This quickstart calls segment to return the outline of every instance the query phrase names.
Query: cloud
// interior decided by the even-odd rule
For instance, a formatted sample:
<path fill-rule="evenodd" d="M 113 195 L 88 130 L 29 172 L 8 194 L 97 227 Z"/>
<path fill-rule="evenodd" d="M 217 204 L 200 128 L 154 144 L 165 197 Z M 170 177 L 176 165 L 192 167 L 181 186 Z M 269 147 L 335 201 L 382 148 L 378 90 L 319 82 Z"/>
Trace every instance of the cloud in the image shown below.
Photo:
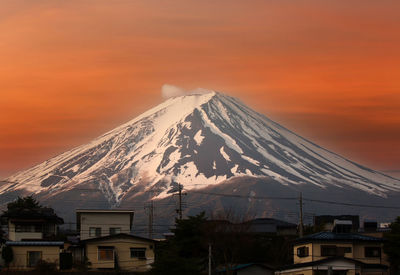
<path fill-rule="evenodd" d="M 162 97 L 166 99 L 172 97 L 181 96 L 186 94 L 186 91 L 183 89 L 179 87 L 167 84 L 164 84 L 161 89 L 161 91 Z"/>

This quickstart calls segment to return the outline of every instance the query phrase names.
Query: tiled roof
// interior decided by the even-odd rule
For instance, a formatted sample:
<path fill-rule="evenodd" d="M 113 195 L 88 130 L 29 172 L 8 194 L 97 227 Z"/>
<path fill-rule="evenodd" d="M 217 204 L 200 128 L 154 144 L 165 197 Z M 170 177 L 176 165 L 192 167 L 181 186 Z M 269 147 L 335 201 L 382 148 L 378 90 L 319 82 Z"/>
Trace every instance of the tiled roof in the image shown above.
<path fill-rule="evenodd" d="M 6 218 L 14 220 L 24 220 L 33 221 L 37 220 L 50 221 L 54 222 L 58 224 L 63 224 L 64 220 L 56 215 L 53 209 L 49 208 L 42 207 L 40 208 L 24 208 L 14 209 L 6 211 L 3 215 L 1 215 L 2 218 Z"/>
<path fill-rule="evenodd" d="M 274 270 L 274 268 L 270 266 L 265 264 L 255 263 L 249 263 L 245 264 L 239 264 L 234 266 L 230 268 L 231 271 L 235 271 L 239 270 L 244 269 L 251 266 L 259 266 L 265 269 Z M 217 269 L 217 272 L 226 272 L 226 268 L 224 267 L 220 268 L 222 269 Z"/>
<path fill-rule="evenodd" d="M 251 220 L 250 219 L 249 223 L 254 224 L 273 224 L 279 227 L 297 227 L 297 225 L 292 223 L 291 223 L 281 220 L 270 218 L 259 218 Z"/>
<path fill-rule="evenodd" d="M 293 269 L 312 266 L 316 266 L 338 260 L 342 260 L 354 263 L 357 265 L 362 267 L 366 269 L 380 269 L 387 270 L 388 266 L 380 264 L 370 264 L 366 263 L 353 259 L 340 256 L 336 257 L 332 257 L 310 262 L 294 264 L 288 265 L 281 268 L 280 267 L 280 271 Z"/>
<path fill-rule="evenodd" d="M 63 246 L 64 244 L 64 242 L 60 241 L 8 241 L 7 240 L 6 245 L 13 246 Z"/>
<path fill-rule="evenodd" d="M 143 237 L 129 234 L 121 233 L 118 234 L 110 235 L 99 237 L 82 240 L 82 243 L 94 242 L 106 240 L 115 239 L 125 238 L 132 239 L 137 239 L 145 241 L 156 242 L 157 242 L 156 240 Z"/>
<path fill-rule="evenodd" d="M 371 242 L 382 242 L 385 240 L 382 238 L 380 238 L 364 235 L 353 233 L 344 233 L 324 232 L 319 232 L 314 234 L 306 236 L 298 239 L 294 242 L 299 243 L 311 241 L 350 241 Z"/>

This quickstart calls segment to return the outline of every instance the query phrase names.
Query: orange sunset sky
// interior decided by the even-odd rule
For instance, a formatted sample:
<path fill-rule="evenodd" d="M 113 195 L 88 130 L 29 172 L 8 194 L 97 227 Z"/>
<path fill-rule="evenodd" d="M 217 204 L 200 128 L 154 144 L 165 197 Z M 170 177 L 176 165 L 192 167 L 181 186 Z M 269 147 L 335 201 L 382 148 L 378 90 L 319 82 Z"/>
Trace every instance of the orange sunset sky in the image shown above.
<path fill-rule="evenodd" d="M 4 178 L 81 144 L 85 143 L 161 102 L 160 88 L 165 82 L 188 89 L 200 87 L 221 91 L 239 98 L 251 107 L 308 139 L 345 157 L 377 170 L 386 171 L 400 170 L 400 1 L 340 0 L 335 1 L 271 0 L 201 0 L 162 1 L 148 0 L 67 0 L 0 0 L 0 178 Z"/>

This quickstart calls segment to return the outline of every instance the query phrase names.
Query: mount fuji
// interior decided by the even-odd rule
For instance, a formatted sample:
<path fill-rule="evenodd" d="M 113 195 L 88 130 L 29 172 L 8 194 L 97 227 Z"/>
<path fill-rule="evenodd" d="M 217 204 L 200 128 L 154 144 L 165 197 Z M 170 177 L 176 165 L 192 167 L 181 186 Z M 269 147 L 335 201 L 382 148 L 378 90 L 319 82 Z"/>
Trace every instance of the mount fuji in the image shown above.
<path fill-rule="evenodd" d="M 172 195 L 180 183 L 188 194 L 185 198 L 187 203 L 185 213 L 189 214 L 202 209 L 217 209 L 229 207 L 236 207 L 259 216 L 276 216 L 288 218 L 296 212 L 296 203 L 276 200 L 257 199 L 257 196 L 297 196 L 300 191 L 309 198 L 358 203 L 396 205 L 400 195 L 400 180 L 362 166 L 325 149 L 301 137 L 249 108 L 238 99 L 213 91 L 198 89 L 185 95 L 173 97 L 126 123 L 88 143 L 46 161 L 34 167 L 11 176 L 0 188 L 0 202 L 4 204 L 19 196 L 32 194 L 41 201 L 51 205 L 67 216 L 72 216 L 74 207 L 89 208 L 140 208 L 137 214 L 143 213 L 143 203 L 153 200 L 160 205 L 159 216 L 171 216 L 175 207 Z M 335 211 L 331 205 L 318 205 L 310 202 L 306 207 L 312 213 L 354 211 L 368 217 L 384 216 L 390 218 L 396 215 L 391 211 L 371 208 L 365 209 L 336 207 Z M 198 190 L 248 196 L 247 199 L 208 195 Z"/>

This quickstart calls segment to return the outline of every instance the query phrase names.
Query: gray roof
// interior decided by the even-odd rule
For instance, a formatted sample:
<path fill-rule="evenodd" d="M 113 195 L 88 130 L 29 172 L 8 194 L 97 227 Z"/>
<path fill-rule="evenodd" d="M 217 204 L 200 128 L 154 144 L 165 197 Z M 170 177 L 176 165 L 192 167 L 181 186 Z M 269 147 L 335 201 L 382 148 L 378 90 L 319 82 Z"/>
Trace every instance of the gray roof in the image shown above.
<path fill-rule="evenodd" d="M 8 241 L 7 240 L 6 245 L 13 246 L 63 246 L 64 244 L 64 242 L 60 241 Z"/>
<path fill-rule="evenodd" d="M 258 233 L 276 233 L 280 230 L 285 229 L 292 229 L 296 230 L 297 226 L 296 224 L 289 223 L 284 221 L 271 218 L 260 218 L 252 220 L 251 220 L 245 223 L 249 226 L 248 230 L 249 232 Z"/>
<path fill-rule="evenodd" d="M 80 241 L 83 243 L 93 242 L 106 240 L 123 238 L 134 239 L 138 239 L 140 240 L 154 242 L 154 243 L 157 242 L 156 240 L 139 236 L 134 235 L 130 234 L 122 233 L 118 233 L 120 234 L 116 234 L 99 237 L 87 239 Z"/>
<path fill-rule="evenodd" d="M 362 262 L 351 258 L 347 258 L 342 256 L 339 256 L 335 257 L 331 257 L 315 261 L 308 262 L 295 264 L 288 265 L 280 268 L 280 271 L 295 269 L 305 267 L 313 266 L 317 266 L 321 264 L 325 265 L 330 262 L 338 260 L 342 260 L 354 263 L 359 266 L 360 266 L 364 269 L 376 269 L 387 270 L 388 266 L 381 264 L 371 264 Z"/>
<path fill-rule="evenodd" d="M 249 223 L 254 224 L 273 224 L 279 227 L 291 227 L 296 228 L 297 226 L 296 224 L 290 223 L 285 221 L 272 218 L 258 218 L 256 219 L 250 220 Z"/>
<path fill-rule="evenodd" d="M 382 238 L 380 238 L 364 235 L 353 233 L 345 233 L 325 232 L 320 232 L 300 238 L 295 241 L 296 243 L 300 243 L 314 241 L 343 241 L 352 242 L 356 241 L 361 242 L 382 242 L 385 240 Z"/>

